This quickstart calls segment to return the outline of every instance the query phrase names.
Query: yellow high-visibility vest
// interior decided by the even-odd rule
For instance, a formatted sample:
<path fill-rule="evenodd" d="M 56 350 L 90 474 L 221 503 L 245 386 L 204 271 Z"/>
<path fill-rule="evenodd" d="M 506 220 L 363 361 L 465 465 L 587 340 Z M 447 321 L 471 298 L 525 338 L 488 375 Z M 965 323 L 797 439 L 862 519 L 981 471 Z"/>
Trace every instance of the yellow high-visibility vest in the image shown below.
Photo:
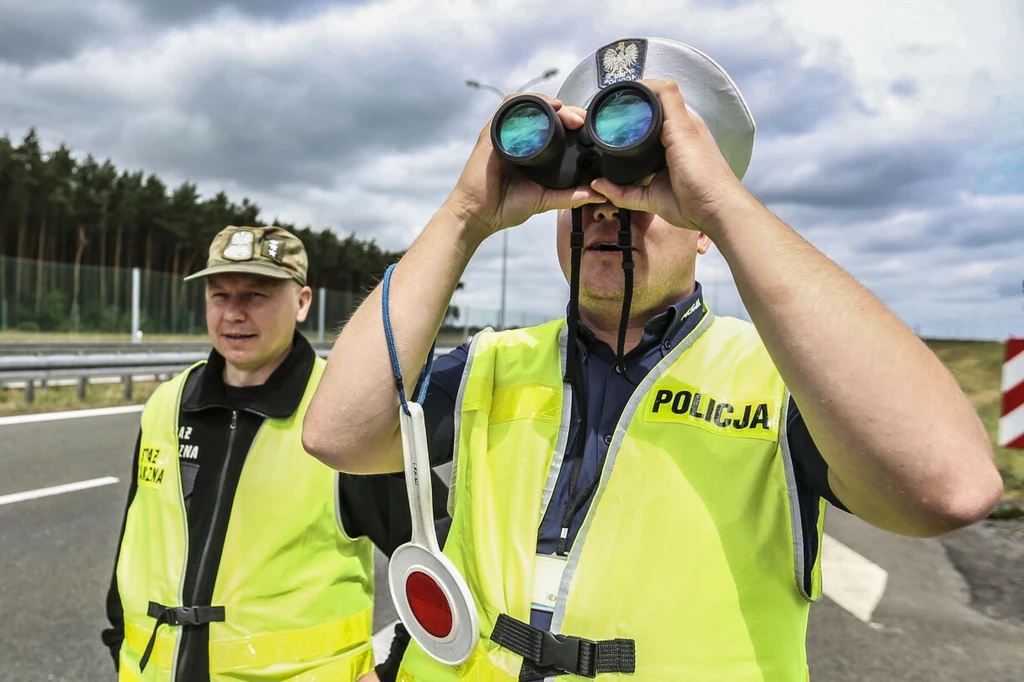
<path fill-rule="evenodd" d="M 265 419 L 245 460 L 234 498 L 211 603 L 225 608 L 225 620 L 209 624 L 209 662 L 212 681 L 278 681 L 353 680 L 373 668 L 372 619 L 374 591 L 373 546 L 367 538 L 351 539 L 342 531 L 336 509 L 337 474 L 303 450 L 301 439 L 303 417 L 324 370 L 325 361 L 317 358 L 298 410 L 288 419 Z M 142 673 L 139 663 L 157 621 L 147 614 L 149 602 L 169 606 L 182 606 L 188 532 L 179 470 L 178 411 L 187 371 L 159 387 L 143 410 L 137 493 L 128 511 L 116 575 L 125 618 L 125 638 L 119 654 L 120 680 L 181 681 L 175 670 L 181 627 L 160 626 L 152 655 Z"/>
<path fill-rule="evenodd" d="M 553 616 L 551 631 L 598 641 L 622 638 L 635 640 L 636 672 L 598 674 L 596 679 L 653 682 L 802 682 L 808 678 L 805 641 L 809 603 L 820 598 L 820 556 L 816 551 L 808 577 L 803 566 L 809 543 L 803 538 L 793 465 L 785 437 L 788 391 L 752 324 L 707 313 L 701 323 L 646 376 L 632 395 L 616 427 L 592 503 L 567 559 Z M 563 462 L 568 434 L 571 389 L 562 381 L 565 335 L 564 320 L 529 329 L 482 333 L 474 339 L 459 394 L 451 527 L 444 551 L 465 577 L 478 606 L 482 641 L 468 661 L 457 668 L 438 664 L 412 642 L 403 661 L 399 681 L 468 680 L 514 682 L 523 659 L 487 639 L 500 613 L 529 624 L 538 530 Z M 816 545 L 819 549 L 825 501 L 820 501 Z"/>

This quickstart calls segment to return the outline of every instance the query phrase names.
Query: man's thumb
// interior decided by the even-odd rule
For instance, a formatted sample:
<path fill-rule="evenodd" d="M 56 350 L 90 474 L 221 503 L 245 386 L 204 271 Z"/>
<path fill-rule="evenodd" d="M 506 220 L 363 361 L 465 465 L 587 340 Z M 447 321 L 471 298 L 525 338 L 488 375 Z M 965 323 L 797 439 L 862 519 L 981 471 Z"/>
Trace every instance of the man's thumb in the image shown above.
<path fill-rule="evenodd" d="M 603 196 L 591 188 L 585 186 L 558 190 L 546 190 L 541 199 L 540 212 L 556 209 L 567 209 L 579 207 L 586 204 L 601 203 L 605 200 Z"/>
<path fill-rule="evenodd" d="M 644 206 L 643 200 L 644 194 L 647 188 L 639 185 L 627 186 L 617 185 L 605 178 L 597 178 L 591 184 L 592 189 L 607 198 L 609 202 L 620 208 L 639 210 Z"/>

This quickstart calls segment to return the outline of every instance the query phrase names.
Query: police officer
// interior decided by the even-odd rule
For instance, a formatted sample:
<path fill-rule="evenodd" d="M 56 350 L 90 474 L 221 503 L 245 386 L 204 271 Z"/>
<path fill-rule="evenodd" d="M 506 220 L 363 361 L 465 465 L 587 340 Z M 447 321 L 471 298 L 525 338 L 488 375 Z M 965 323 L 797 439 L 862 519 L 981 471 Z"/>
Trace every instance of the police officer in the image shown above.
<path fill-rule="evenodd" d="M 653 90 L 663 110 L 667 168 L 643 184 L 622 187 L 600 178 L 591 185 L 556 191 L 536 185 L 497 156 L 485 127 L 456 187 L 394 270 L 390 286 L 390 318 L 407 386 L 417 377 L 465 266 L 487 236 L 558 208 L 558 261 L 570 276 L 570 210 L 583 206 L 577 346 L 569 347 L 566 318 L 528 329 L 478 333 L 471 345 L 435 362 L 424 409 L 433 459 L 454 459 L 452 527 L 444 549 L 472 587 L 480 619 L 480 645 L 465 664 L 447 668 L 410 644 L 399 680 L 528 680 L 563 674 L 606 679 L 793 682 L 808 677 L 805 640 L 809 604 L 821 596 L 820 545 L 826 500 L 880 528 L 911 536 L 934 536 L 971 523 L 988 513 L 1002 491 L 989 440 L 975 412 L 941 362 L 878 299 L 758 202 L 740 183 L 751 155 L 755 125 L 738 90 L 726 73 L 702 52 L 673 41 L 653 38 L 616 41 L 588 56 L 570 75 L 552 104 L 565 128 L 580 129 L 593 96 L 615 80 L 639 79 Z M 401 469 L 397 403 L 381 318 L 380 289 L 367 299 L 342 332 L 307 416 L 303 442 L 316 457 L 342 471 L 369 473 Z M 714 314 L 694 276 L 696 258 L 713 244 L 723 253 L 754 324 Z M 621 359 L 616 350 L 625 281 L 616 244 L 622 209 L 630 209 L 635 285 Z M 583 392 L 566 379 L 565 364 L 575 349 Z"/>
<path fill-rule="evenodd" d="M 400 478 L 343 476 L 309 456 L 301 447 L 301 422 L 326 364 L 295 328 L 308 314 L 313 291 L 306 284 L 307 256 L 301 240 L 281 227 L 227 227 L 213 239 L 206 268 L 186 278 L 205 280 L 207 326 L 213 348 L 208 358 L 161 385 L 144 407 L 134 460 L 129 496 L 107 607 L 111 627 L 102 634 L 123 680 L 206 680 L 375 679 L 371 635 L 374 595 L 373 543 L 389 554 L 411 534 L 407 496 Z M 381 678 L 394 679 L 394 664 L 380 663 Z M 444 512 L 444 486 L 437 482 L 438 514 Z"/>

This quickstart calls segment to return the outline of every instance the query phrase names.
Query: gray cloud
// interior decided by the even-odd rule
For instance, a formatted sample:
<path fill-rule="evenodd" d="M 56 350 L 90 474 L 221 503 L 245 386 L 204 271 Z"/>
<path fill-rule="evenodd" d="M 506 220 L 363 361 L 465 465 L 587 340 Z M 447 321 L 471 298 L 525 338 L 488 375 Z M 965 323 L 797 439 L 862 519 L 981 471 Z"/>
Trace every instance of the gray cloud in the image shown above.
<path fill-rule="evenodd" d="M 177 24 L 186 23 L 215 14 L 226 9 L 232 10 L 249 16 L 268 18 L 284 18 L 299 15 L 310 11 L 318 5 L 322 7 L 324 3 L 313 0 L 224 0 L 212 2 L 208 0 L 128 0 L 128 4 L 140 11 L 143 16 L 155 23 Z"/>
<path fill-rule="evenodd" d="M 243 64 L 228 64 L 197 78 L 175 112 L 179 126 L 170 126 L 162 119 L 132 127 L 121 143 L 149 161 L 194 177 L 231 177 L 256 188 L 285 183 L 300 183 L 329 187 L 336 174 L 358 168 L 377 152 L 416 148 L 433 140 L 448 138 L 461 119 L 453 113 L 464 110 L 471 95 L 457 83 L 423 79 L 422 70 L 432 66 L 412 54 L 382 63 L 355 63 L 357 77 L 345 77 L 322 68 L 307 68 L 297 64 L 260 71 Z M 202 135 L 189 135 L 192 127 L 200 128 Z"/>
<path fill-rule="evenodd" d="M 918 225 L 895 226 L 889 230 L 871 230 L 868 223 L 866 232 L 868 236 L 859 242 L 858 246 L 863 255 L 881 255 L 895 253 L 902 253 L 931 250 L 935 242 L 935 233 L 925 227 Z M 857 226 L 850 226 L 855 231 Z"/>
<path fill-rule="evenodd" d="M 765 203 L 795 203 L 813 206 L 855 209 L 872 206 L 892 207 L 948 197 L 963 189 L 963 152 L 960 143 L 930 135 L 879 139 L 873 131 L 847 128 L 841 146 L 830 149 L 821 144 L 809 144 L 796 140 L 779 143 L 791 148 L 774 160 L 772 167 L 761 166 L 764 170 L 750 179 L 750 186 Z M 787 156 L 793 163 L 780 163 Z"/>
<path fill-rule="evenodd" d="M 1013 251 L 1007 253 L 1006 249 L 1016 246 L 1018 254 L 1024 254 L 1024 224 L 1021 217 L 1021 206 L 1013 212 L 999 211 L 993 213 L 969 210 L 962 208 L 943 220 L 947 227 L 950 244 L 967 249 L 983 247 L 998 247 L 1003 255 L 1011 255 Z"/>
<path fill-rule="evenodd" d="M 48 0 L 50 1 L 10 2 L 0 3 L 0 64 L 5 62 L 24 67 L 30 67 L 46 61 L 71 57 L 87 46 L 113 31 L 96 4 L 74 0 Z"/>
<path fill-rule="evenodd" d="M 320 0 L 111 0 L 83 2 L 76 0 L 31 0 L 0 3 L 0 61 L 24 67 L 29 67 L 72 57 L 86 48 L 131 43 L 141 37 L 155 35 L 169 27 L 188 25 L 217 15 L 234 14 L 271 21 L 307 16 L 324 9 L 325 3 Z M 371 0 L 332 0 L 334 5 L 361 5 Z"/>
<path fill-rule="evenodd" d="M 852 112 L 866 113 L 867 108 L 858 95 L 847 64 L 837 59 L 796 67 L 805 51 L 773 18 L 766 18 L 766 35 L 755 41 L 730 39 L 728 35 L 716 36 L 707 49 L 714 59 L 728 72 L 739 88 L 753 113 L 759 136 L 795 135 L 812 131 L 835 116 Z"/>
<path fill-rule="evenodd" d="M 430 36 L 423 36 L 418 44 L 381 44 L 370 51 L 350 40 L 315 53 L 293 41 L 276 60 L 254 56 L 236 41 L 221 46 L 212 31 L 205 31 L 188 44 L 166 43 L 145 55 L 153 79 L 147 82 L 145 73 L 116 74 L 119 64 L 106 60 L 44 69 L 11 89 L 24 94 L 24 106 L 8 114 L 23 126 L 36 125 L 75 133 L 73 144 L 105 149 L 121 160 L 199 180 L 232 179 L 255 189 L 291 184 L 330 186 L 338 175 L 351 173 L 380 153 L 421 148 L 471 130 L 484 122 L 471 118 L 480 95 L 464 86 L 465 75 L 452 52 L 432 48 Z M 142 90 L 152 89 L 152 97 L 136 92 L 124 79 L 139 79 Z"/>
<path fill-rule="evenodd" d="M 789 59 L 763 65 L 745 76 L 744 97 L 756 113 L 755 119 L 759 135 L 792 135 L 810 132 L 840 113 L 865 110 L 865 106 L 859 99 L 848 75 L 837 69 L 818 67 L 795 69 L 788 66 L 797 55 L 793 54 Z"/>
<path fill-rule="evenodd" d="M 948 201 L 936 206 L 920 210 L 903 220 L 895 219 L 880 223 L 864 223 L 865 229 L 862 238 L 855 241 L 864 254 L 934 252 L 937 247 L 952 247 L 961 261 L 983 258 L 986 253 L 993 257 L 1024 256 L 1024 225 L 1020 216 L 1024 208 L 1024 201 L 1004 201 L 976 197 L 958 202 Z M 852 224 L 855 232 L 858 225 Z"/>
<path fill-rule="evenodd" d="M 993 273 L 992 278 L 993 287 L 997 296 L 1003 299 L 1015 300 L 1019 302 L 1024 300 L 1024 291 L 1022 285 L 1024 281 L 1024 244 L 1022 244 L 1022 254 L 1016 263 L 998 267 Z"/>
<path fill-rule="evenodd" d="M 906 98 L 911 98 L 919 93 L 919 85 L 917 81 L 911 78 L 901 78 L 890 83 L 890 91 L 895 95 Z"/>

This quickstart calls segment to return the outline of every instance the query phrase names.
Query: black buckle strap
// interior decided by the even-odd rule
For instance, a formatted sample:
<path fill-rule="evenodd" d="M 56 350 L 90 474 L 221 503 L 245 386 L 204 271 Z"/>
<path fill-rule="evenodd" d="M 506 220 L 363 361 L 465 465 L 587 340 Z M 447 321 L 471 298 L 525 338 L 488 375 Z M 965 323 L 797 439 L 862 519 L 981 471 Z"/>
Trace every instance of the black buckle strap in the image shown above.
<path fill-rule="evenodd" d="M 211 622 L 223 622 L 225 618 L 224 606 L 202 606 L 188 607 L 184 606 L 168 607 L 150 601 L 148 609 L 148 615 L 159 620 L 162 617 L 166 618 L 163 622 L 171 626 L 196 625 L 207 624 Z"/>
<path fill-rule="evenodd" d="M 573 674 L 594 679 L 598 673 L 635 673 L 635 642 L 631 639 L 621 639 L 597 641 L 542 630 L 500 613 L 490 637 L 491 641 L 523 657 L 524 661 L 518 678 L 522 682 L 543 679 L 555 671 L 559 674 Z"/>
<path fill-rule="evenodd" d="M 200 606 L 188 607 L 184 606 L 172 607 L 163 606 L 155 602 L 149 602 L 148 609 L 148 615 L 157 620 L 145 651 L 140 660 L 140 672 L 144 670 L 152 654 L 156 641 L 157 633 L 161 625 L 178 626 L 195 626 L 207 624 L 213 622 L 225 622 L 225 610 L 223 606 Z"/>

